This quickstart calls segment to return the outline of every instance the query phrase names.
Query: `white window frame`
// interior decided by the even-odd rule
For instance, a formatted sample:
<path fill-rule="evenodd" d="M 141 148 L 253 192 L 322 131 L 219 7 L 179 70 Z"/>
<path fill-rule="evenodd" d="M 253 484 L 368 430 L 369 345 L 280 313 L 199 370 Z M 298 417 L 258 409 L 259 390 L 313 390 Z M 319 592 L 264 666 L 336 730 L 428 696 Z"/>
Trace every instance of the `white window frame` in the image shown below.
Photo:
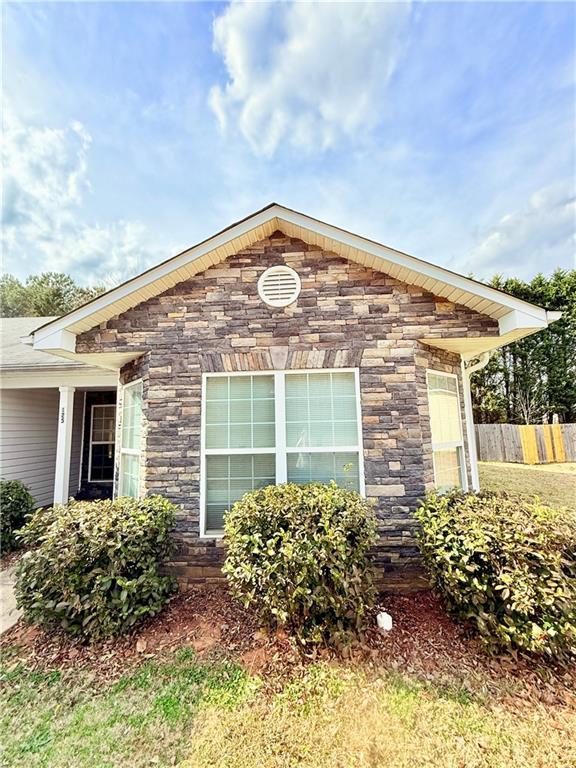
<path fill-rule="evenodd" d="M 113 407 L 115 410 L 115 424 L 117 419 L 117 407 L 115 403 L 108 403 L 104 404 L 92 404 L 90 412 L 90 434 L 89 449 L 88 472 L 88 482 L 92 484 L 101 484 L 108 485 L 113 484 L 114 467 L 112 473 L 112 478 L 109 480 L 96 480 L 92 479 L 92 449 L 93 445 L 108 445 L 112 444 L 115 452 L 116 448 L 116 428 L 114 431 L 114 439 L 111 444 L 109 441 L 93 441 L 94 410 L 98 408 L 108 408 Z"/>
<path fill-rule="evenodd" d="M 289 453 L 358 453 L 359 493 L 365 497 L 364 458 L 359 368 L 325 368 L 323 369 L 296 369 L 284 370 L 219 372 L 202 374 L 201 397 L 201 441 L 200 464 L 200 538 L 211 539 L 222 539 L 224 532 L 206 531 L 206 457 L 212 455 L 248 455 L 262 454 L 275 456 L 276 476 L 276 484 L 287 483 L 287 457 Z M 285 379 L 288 374 L 314 374 L 317 373 L 354 373 L 357 415 L 357 446 L 326 446 L 318 448 L 290 448 L 286 446 L 285 393 Z M 209 377 L 274 376 L 275 426 L 275 447 L 265 448 L 207 449 L 205 444 L 206 436 L 206 384 Z"/>
<path fill-rule="evenodd" d="M 122 423 L 125 393 L 129 388 L 140 385 L 143 387 L 143 379 L 139 378 L 121 386 L 122 392 L 121 404 L 119 409 L 117 403 L 117 442 L 118 468 L 118 496 L 123 496 L 122 477 L 122 455 L 140 456 L 138 482 L 138 495 L 136 498 L 141 498 L 141 465 L 140 467 L 142 452 L 142 430 L 140 444 L 138 449 L 128 449 L 122 447 Z"/>
<path fill-rule="evenodd" d="M 459 468 L 460 472 L 462 491 L 467 492 L 469 487 L 468 478 L 466 453 L 464 439 L 462 412 L 462 403 L 460 397 L 460 392 L 458 376 L 454 373 L 433 369 L 426 369 L 426 390 L 428 406 L 430 410 L 429 389 L 429 375 L 436 375 L 453 378 L 456 382 L 456 394 L 460 431 L 460 440 L 441 443 L 434 443 L 432 436 L 432 428 L 430 416 L 430 430 L 432 450 L 432 456 L 435 488 L 438 488 L 436 465 L 434 454 L 437 451 L 457 449 L 460 448 L 461 454 L 461 465 Z"/>

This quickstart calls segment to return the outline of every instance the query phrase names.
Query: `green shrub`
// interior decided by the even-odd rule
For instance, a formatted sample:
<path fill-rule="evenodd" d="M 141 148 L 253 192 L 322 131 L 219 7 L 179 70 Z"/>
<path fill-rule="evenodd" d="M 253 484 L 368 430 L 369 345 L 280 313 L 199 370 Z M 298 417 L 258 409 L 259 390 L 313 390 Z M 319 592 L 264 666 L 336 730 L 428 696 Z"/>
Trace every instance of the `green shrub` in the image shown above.
<path fill-rule="evenodd" d="M 542 505 L 536 500 L 517 499 L 496 493 L 464 494 L 454 492 L 446 495 L 431 494 L 415 514 L 421 524 L 420 547 L 433 582 L 451 611 L 474 626 L 485 643 L 492 648 L 512 648 L 559 657 L 576 653 L 576 513 L 567 509 L 555 510 Z"/>
<path fill-rule="evenodd" d="M 234 595 L 256 612 L 261 621 L 271 627 L 283 627 L 293 634 L 300 644 L 324 642 L 341 646 L 354 634 L 361 631 L 373 596 L 371 568 L 366 554 L 375 541 L 376 523 L 372 509 L 358 493 L 340 488 L 334 483 L 327 485 L 317 483 L 308 485 L 287 484 L 267 487 L 247 493 L 225 517 L 225 538 L 228 548 L 224 570 Z"/>
<path fill-rule="evenodd" d="M 25 517 L 34 511 L 35 502 L 27 487 L 20 480 L 0 480 L 0 545 L 3 552 L 11 551 L 17 544 L 15 532 L 24 525 Z"/>
<path fill-rule="evenodd" d="M 50 627 L 60 627 L 71 634 L 96 639 L 119 634 L 129 629 L 141 618 L 158 613 L 175 587 L 173 578 L 161 574 L 161 565 L 171 552 L 170 532 L 174 523 L 176 508 L 161 496 L 153 496 L 142 499 L 122 498 L 87 502 L 72 501 L 66 505 L 37 511 L 19 535 L 30 548 L 18 565 L 16 592 L 17 602 L 28 620 Z"/>

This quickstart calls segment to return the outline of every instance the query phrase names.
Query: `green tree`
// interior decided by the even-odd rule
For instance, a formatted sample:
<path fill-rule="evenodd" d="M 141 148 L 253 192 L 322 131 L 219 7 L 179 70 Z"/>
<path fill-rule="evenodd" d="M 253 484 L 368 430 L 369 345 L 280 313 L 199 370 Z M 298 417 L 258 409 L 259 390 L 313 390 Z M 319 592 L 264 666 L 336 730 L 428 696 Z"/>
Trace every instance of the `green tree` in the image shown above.
<path fill-rule="evenodd" d="M 7 274 L 0 277 L 0 315 L 4 317 L 15 317 L 27 315 L 27 296 L 26 289 L 19 280 L 10 274 Z"/>
<path fill-rule="evenodd" d="M 472 386 L 475 420 L 481 423 L 493 422 L 536 423 L 557 413 L 563 422 L 576 421 L 576 270 L 567 271 L 558 269 L 549 277 L 540 274 L 528 283 L 515 278 L 505 279 L 497 275 L 490 284 L 515 296 L 548 309 L 562 311 L 562 318 L 546 329 L 496 351 L 487 366 L 473 377 Z"/>
<path fill-rule="evenodd" d="M 0 316 L 8 317 L 23 316 L 46 316 L 61 315 L 66 313 L 105 291 L 105 287 L 101 285 L 90 287 L 83 287 L 79 285 L 69 276 L 63 273 L 47 272 L 38 275 L 28 276 L 24 284 L 10 274 L 4 275 L 0 280 Z"/>

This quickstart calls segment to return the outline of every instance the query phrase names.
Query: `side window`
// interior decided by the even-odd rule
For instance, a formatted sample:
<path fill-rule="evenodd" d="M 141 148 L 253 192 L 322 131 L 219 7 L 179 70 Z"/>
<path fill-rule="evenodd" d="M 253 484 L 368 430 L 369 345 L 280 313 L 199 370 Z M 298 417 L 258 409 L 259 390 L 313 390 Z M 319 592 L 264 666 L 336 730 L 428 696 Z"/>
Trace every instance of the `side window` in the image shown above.
<path fill-rule="evenodd" d="M 142 382 L 137 382 L 127 385 L 123 388 L 120 457 L 119 495 L 131 496 L 135 498 L 139 497 L 140 484 L 141 439 L 142 423 Z"/>
<path fill-rule="evenodd" d="M 463 438 L 457 378 L 453 375 L 427 371 L 427 384 L 430 416 L 435 482 L 437 488 L 444 490 L 455 487 L 460 488 L 465 487 L 465 471 Z"/>

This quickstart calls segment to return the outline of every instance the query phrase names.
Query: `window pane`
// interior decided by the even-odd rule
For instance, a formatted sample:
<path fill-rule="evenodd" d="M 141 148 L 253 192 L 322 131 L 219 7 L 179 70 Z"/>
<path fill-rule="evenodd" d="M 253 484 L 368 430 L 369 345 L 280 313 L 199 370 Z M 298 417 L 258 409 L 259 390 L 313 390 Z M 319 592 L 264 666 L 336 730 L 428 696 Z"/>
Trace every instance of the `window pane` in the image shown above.
<path fill-rule="evenodd" d="M 333 427 L 332 422 L 321 422 L 311 421 L 309 428 L 309 446 L 315 447 L 334 446 Z"/>
<path fill-rule="evenodd" d="M 288 447 L 327 447 L 343 445 L 355 446 L 358 444 L 357 407 L 354 373 L 350 372 L 331 372 L 310 374 L 286 374 L 286 430 Z"/>
<path fill-rule="evenodd" d="M 356 421 L 351 421 L 349 422 L 335 422 L 334 427 L 334 446 L 353 446 L 357 444 L 358 438 L 358 429 Z"/>
<path fill-rule="evenodd" d="M 429 405 L 432 439 L 433 443 L 459 442 L 462 438 L 461 432 L 459 402 L 456 394 L 445 391 L 433 391 L 429 391 Z"/>
<path fill-rule="evenodd" d="M 229 377 L 208 377 L 206 384 L 206 396 L 207 400 L 228 400 L 228 389 Z"/>
<path fill-rule="evenodd" d="M 308 398 L 308 378 L 307 374 L 290 374 L 286 376 L 285 389 L 287 398 Z"/>
<path fill-rule="evenodd" d="M 252 376 L 237 376 L 233 377 L 230 377 L 230 399 L 250 399 L 252 396 Z"/>
<path fill-rule="evenodd" d="M 206 406 L 206 424 L 226 424 L 229 419 L 229 406 L 227 401 L 207 401 Z"/>
<path fill-rule="evenodd" d="M 136 498 L 139 496 L 139 469 L 140 457 L 128 454 L 122 454 L 121 458 L 120 475 L 120 483 L 121 495 L 130 496 Z"/>
<path fill-rule="evenodd" d="M 230 377 L 208 377 L 206 387 L 206 449 L 234 449 L 259 447 L 272 448 L 275 444 L 274 376 L 241 375 Z"/>
<path fill-rule="evenodd" d="M 229 448 L 249 448 L 253 447 L 252 438 L 252 424 L 232 424 L 230 427 L 230 437 Z"/>
<path fill-rule="evenodd" d="M 94 406 L 92 409 L 92 442 L 114 443 L 115 439 L 115 406 Z"/>
<path fill-rule="evenodd" d="M 247 400 L 236 400 L 230 402 L 230 423 L 252 424 L 252 399 Z"/>
<path fill-rule="evenodd" d="M 274 380 L 273 376 L 264 375 L 262 376 L 254 376 L 252 380 L 254 398 L 259 399 L 274 399 Z"/>
<path fill-rule="evenodd" d="M 302 484 L 316 481 L 321 482 L 328 482 L 333 479 L 339 486 L 359 491 L 359 462 L 358 453 L 289 453 L 287 459 L 287 465 L 288 481 Z"/>
<path fill-rule="evenodd" d="M 356 397 L 355 384 L 355 378 L 353 374 L 349 372 L 342 372 L 340 373 L 336 372 L 332 374 L 332 385 L 335 396 L 341 397 L 343 396 Z"/>
<path fill-rule="evenodd" d="M 123 390 L 122 419 L 122 448 L 126 448 L 136 450 L 140 449 L 141 428 L 142 414 L 142 384 L 129 387 Z"/>
<path fill-rule="evenodd" d="M 90 481 L 112 481 L 114 468 L 114 443 L 109 444 L 97 444 L 92 446 L 91 456 L 90 477 Z"/>
<path fill-rule="evenodd" d="M 275 445 L 275 426 L 273 422 L 272 424 L 255 424 L 253 427 L 253 442 L 252 447 L 257 448 L 266 448 Z"/>
<path fill-rule="evenodd" d="M 215 532 L 222 530 L 224 513 L 240 498 L 249 491 L 275 483 L 275 457 L 271 454 L 263 455 L 206 456 L 206 531 Z"/>
<path fill-rule="evenodd" d="M 229 444 L 228 425 L 207 425 L 206 430 L 206 446 L 208 449 L 215 448 L 228 448 Z"/>
<path fill-rule="evenodd" d="M 434 452 L 434 465 L 436 486 L 441 490 L 443 490 L 454 487 L 461 487 L 461 448 L 454 448 L 456 449 L 437 451 Z"/>

